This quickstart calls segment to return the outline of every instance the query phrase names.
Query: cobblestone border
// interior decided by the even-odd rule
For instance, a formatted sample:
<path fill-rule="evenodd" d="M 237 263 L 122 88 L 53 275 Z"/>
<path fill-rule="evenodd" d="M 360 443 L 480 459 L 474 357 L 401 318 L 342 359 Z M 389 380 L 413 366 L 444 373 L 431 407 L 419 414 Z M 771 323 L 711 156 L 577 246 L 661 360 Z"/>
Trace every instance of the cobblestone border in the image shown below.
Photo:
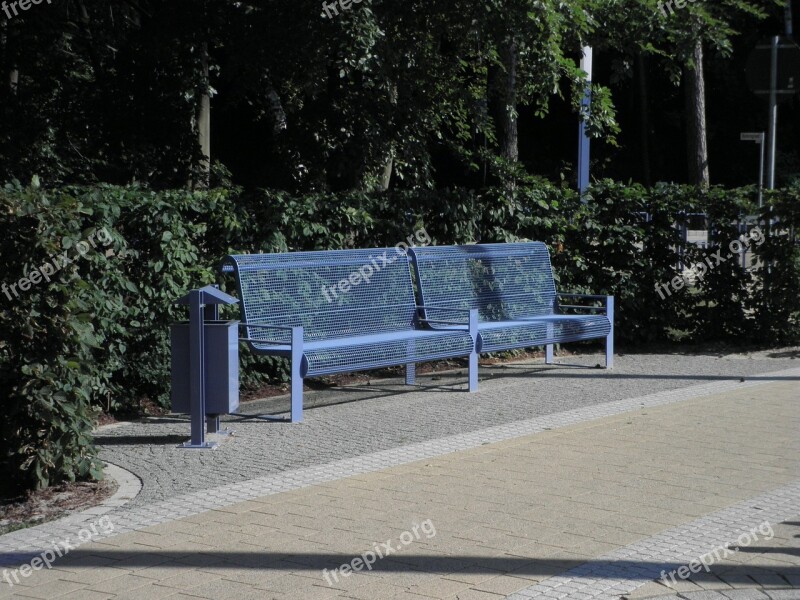
<path fill-rule="evenodd" d="M 111 517 L 116 529 L 108 537 L 130 532 L 256 498 L 337 480 L 356 475 L 379 471 L 387 468 L 470 449 L 489 443 L 495 443 L 644 408 L 671 404 L 735 390 L 771 383 L 773 378 L 800 377 L 800 368 L 758 374 L 745 381 L 717 381 L 581 408 L 429 441 L 281 473 L 182 495 L 148 506 L 117 510 Z M 81 525 L 76 516 L 67 525 L 61 520 L 0 536 L 0 566 L 18 564 L 35 554 L 51 540 L 65 532 L 69 533 Z"/>
<path fill-rule="evenodd" d="M 48 545 L 51 540 L 67 538 L 86 525 L 96 521 L 98 517 L 123 507 L 138 495 L 143 486 L 139 478 L 129 471 L 111 463 L 105 462 L 104 472 L 106 476 L 116 481 L 118 488 L 113 495 L 95 506 L 37 526 L 12 532 L 0 537 L 0 552 L 4 553 L 0 558 L 0 565 L 5 566 L 20 564 L 32 556 L 30 550 L 38 543 L 43 546 Z M 24 540 L 28 538 L 35 541 L 19 544 L 6 544 L 5 539 L 13 540 L 14 538 Z"/>
<path fill-rule="evenodd" d="M 751 589 L 727 590 L 714 590 L 690 592 L 684 592 L 677 594 L 665 595 L 647 598 L 643 600 L 796 600 L 800 599 L 800 591 L 796 590 L 779 589 L 770 589 L 760 590 L 753 588 Z"/>
<path fill-rule="evenodd" d="M 549 600 L 615 600 L 659 578 L 662 570 L 670 571 L 728 542 L 733 546 L 738 536 L 767 521 L 774 525 L 800 515 L 800 479 L 790 484 L 755 497 L 744 500 L 729 507 L 606 554 L 563 573 L 508 596 L 508 600 L 529 600 L 534 597 Z M 667 596 L 675 600 L 676 595 Z"/>
<path fill-rule="evenodd" d="M 72 515 L 70 517 L 93 516 L 98 516 L 122 507 L 132 500 L 138 495 L 142 488 L 142 483 L 140 479 L 131 472 L 113 463 L 105 462 L 104 472 L 106 476 L 116 481 L 118 488 L 116 492 L 109 498 L 100 503 L 99 505 Z M 79 522 L 84 523 L 85 519 L 78 519 Z"/>

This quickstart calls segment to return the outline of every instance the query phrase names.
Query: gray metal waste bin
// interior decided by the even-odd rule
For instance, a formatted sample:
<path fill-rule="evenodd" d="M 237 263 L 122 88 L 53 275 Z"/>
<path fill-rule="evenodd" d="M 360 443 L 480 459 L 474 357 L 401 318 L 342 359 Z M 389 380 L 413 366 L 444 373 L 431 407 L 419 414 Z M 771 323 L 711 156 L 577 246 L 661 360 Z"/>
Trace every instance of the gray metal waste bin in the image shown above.
<path fill-rule="evenodd" d="M 239 350 L 238 329 L 239 321 L 204 321 L 205 365 L 205 411 L 208 416 L 235 413 L 239 406 Z M 172 387 L 172 411 L 178 413 L 191 413 L 190 398 L 189 337 L 189 322 L 173 323 L 171 327 L 172 367 L 171 379 Z"/>

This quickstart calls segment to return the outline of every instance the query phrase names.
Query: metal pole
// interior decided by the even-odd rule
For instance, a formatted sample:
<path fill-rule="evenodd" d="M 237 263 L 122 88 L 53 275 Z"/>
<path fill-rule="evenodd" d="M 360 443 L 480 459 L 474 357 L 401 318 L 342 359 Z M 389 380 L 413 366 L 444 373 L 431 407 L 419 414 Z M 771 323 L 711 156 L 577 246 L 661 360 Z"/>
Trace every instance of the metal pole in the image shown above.
<path fill-rule="evenodd" d="M 203 290 L 192 290 L 189 294 L 189 309 L 190 313 L 189 328 L 189 392 L 191 427 L 191 441 L 182 444 L 182 448 L 203 449 L 214 449 L 219 445 L 215 442 L 205 442 L 206 409 L 206 392 L 205 385 L 206 381 L 205 356 L 205 316 L 204 303 L 206 299 Z"/>
<path fill-rule="evenodd" d="M 762 131 L 759 143 L 760 153 L 759 184 L 758 182 L 758 205 L 760 209 L 763 204 L 763 190 L 764 180 L 765 158 L 765 135 Z"/>
<path fill-rule="evenodd" d="M 588 116 L 591 106 L 591 85 L 593 74 L 593 49 L 589 46 L 585 46 L 582 50 L 583 55 L 580 64 L 580 69 L 587 73 L 587 86 L 584 97 L 581 102 L 582 110 L 579 132 L 578 171 L 578 189 L 582 198 L 589 186 L 590 170 L 590 140 L 586 132 L 586 121 L 584 115 Z"/>
<path fill-rule="evenodd" d="M 791 0 L 786 0 L 785 17 L 786 35 L 791 37 L 793 34 L 793 25 L 792 8 L 792 4 Z"/>
<path fill-rule="evenodd" d="M 770 89 L 769 112 L 768 145 L 768 178 L 767 183 L 768 189 L 775 189 L 775 177 L 777 122 L 778 111 L 777 104 L 777 84 L 778 52 L 780 40 L 780 36 L 774 36 L 772 40 L 771 49 L 771 66 Z"/>
<path fill-rule="evenodd" d="M 193 289 L 190 293 L 190 326 L 189 341 L 190 363 L 190 397 L 191 419 L 191 447 L 205 447 L 205 402 L 204 335 L 204 313 L 202 305 L 202 292 Z"/>

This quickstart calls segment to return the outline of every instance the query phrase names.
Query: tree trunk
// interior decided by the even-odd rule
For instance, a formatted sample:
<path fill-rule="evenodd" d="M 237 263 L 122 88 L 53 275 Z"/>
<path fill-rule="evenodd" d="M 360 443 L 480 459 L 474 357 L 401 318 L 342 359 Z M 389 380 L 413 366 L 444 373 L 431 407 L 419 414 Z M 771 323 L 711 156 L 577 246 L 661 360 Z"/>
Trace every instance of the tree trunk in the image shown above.
<path fill-rule="evenodd" d="M 379 185 L 379 191 L 384 191 L 388 190 L 390 185 L 394 162 L 395 152 L 395 147 L 394 143 L 390 143 L 389 153 L 389 157 L 384 166 Z M 396 107 L 398 100 L 398 91 L 397 84 L 393 83 L 390 88 L 389 98 L 392 105 Z"/>
<path fill-rule="evenodd" d="M 692 61 L 694 65 L 687 65 L 684 72 L 684 84 L 687 119 L 687 142 L 688 170 L 690 183 L 707 187 L 710 183 L 708 159 L 704 77 L 702 40 L 698 39 L 693 50 Z"/>
<path fill-rule="evenodd" d="M 642 180 L 645 186 L 651 187 L 650 140 L 649 99 L 647 78 L 646 59 L 641 52 L 637 54 L 637 61 L 639 85 L 640 140 L 641 172 Z"/>
<path fill-rule="evenodd" d="M 95 48 L 94 40 L 91 28 L 91 19 L 83 0 L 78 0 L 78 7 L 80 16 L 79 25 L 83 33 L 87 50 L 94 73 L 93 73 L 95 80 L 99 77 L 102 71 L 102 67 Z"/>
<path fill-rule="evenodd" d="M 2 28 L 0 31 L 0 45 L 5 55 L 10 56 L 10 44 L 7 31 L 9 22 L 5 21 L 2 24 Z M 8 72 L 8 81 L 9 89 L 12 94 L 16 94 L 19 80 L 19 71 L 11 62 L 12 65 Z"/>
<path fill-rule="evenodd" d="M 489 93 L 491 110 L 496 128 L 497 140 L 501 156 L 511 162 L 517 162 L 519 157 L 518 140 L 518 126 L 516 108 L 517 46 L 513 40 L 505 40 L 500 46 L 500 53 L 502 66 L 494 66 L 490 69 L 489 78 Z"/>

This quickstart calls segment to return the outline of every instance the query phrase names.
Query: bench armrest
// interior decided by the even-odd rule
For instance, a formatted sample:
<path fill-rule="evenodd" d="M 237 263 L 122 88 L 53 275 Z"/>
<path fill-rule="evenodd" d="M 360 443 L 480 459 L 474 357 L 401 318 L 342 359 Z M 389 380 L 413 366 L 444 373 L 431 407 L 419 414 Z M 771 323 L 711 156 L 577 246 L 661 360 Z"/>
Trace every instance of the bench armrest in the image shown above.
<path fill-rule="evenodd" d="M 419 318 L 418 321 L 422 323 L 431 323 L 439 325 L 453 325 L 468 326 L 468 322 L 462 321 L 451 321 L 436 319 L 427 319 Z"/>
<path fill-rule="evenodd" d="M 435 310 L 441 310 L 458 313 L 466 313 L 467 321 L 452 321 L 426 318 L 424 319 L 418 317 L 418 321 L 422 323 L 432 323 L 442 325 L 449 325 L 462 326 L 466 328 L 472 338 L 474 343 L 478 343 L 478 331 L 479 313 L 478 309 L 463 309 L 417 305 L 417 310 L 424 310 L 428 309 Z"/>
<path fill-rule="evenodd" d="M 273 329 L 286 330 L 290 331 L 295 328 L 290 326 L 272 325 L 262 324 L 256 323 L 240 322 L 240 326 L 259 328 L 266 329 Z"/>
<path fill-rule="evenodd" d="M 614 296 L 598 295 L 581 294 L 565 293 L 557 293 L 557 297 L 574 298 L 578 298 L 600 300 L 607 300 L 608 298 Z"/>
<path fill-rule="evenodd" d="M 416 307 L 418 311 L 424 310 L 427 311 L 441 311 L 453 313 L 463 313 L 465 321 L 457 320 L 431 318 L 429 315 L 428 318 L 423 318 L 419 317 L 418 321 L 422 323 L 430 323 L 442 325 L 459 325 L 468 326 L 469 322 L 469 316 L 474 309 L 464 309 L 458 308 L 440 307 L 428 305 L 417 305 Z M 463 318 L 459 315 L 454 315 L 450 318 Z"/>
<path fill-rule="evenodd" d="M 458 308 L 442 307 L 431 305 L 417 305 L 416 308 L 419 309 L 427 309 L 447 311 L 456 312 L 463 312 L 468 314 L 473 309 L 463 308 Z"/>
<path fill-rule="evenodd" d="M 300 339 L 302 339 L 302 327 L 296 327 L 277 325 L 271 325 L 255 323 L 241 322 L 238 324 L 243 327 L 249 327 L 263 329 L 270 329 L 290 332 L 289 339 L 293 339 L 295 330 L 300 330 Z M 253 339 L 249 338 L 240 338 L 241 341 L 271 344 L 290 347 L 293 345 L 292 341 L 286 342 L 288 341 Z"/>
<path fill-rule="evenodd" d="M 609 314 L 609 306 L 613 312 L 613 306 L 614 296 L 602 295 L 579 294 L 565 293 L 557 293 L 557 298 L 569 298 L 587 300 L 597 300 L 602 301 L 602 306 L 593 306 L 570 304 L 562 304 L 557 301 L 556 308 L 558 310 L 562 309 L 581 310 L 592 312 L 599 312 L 602 314 Z"/>

